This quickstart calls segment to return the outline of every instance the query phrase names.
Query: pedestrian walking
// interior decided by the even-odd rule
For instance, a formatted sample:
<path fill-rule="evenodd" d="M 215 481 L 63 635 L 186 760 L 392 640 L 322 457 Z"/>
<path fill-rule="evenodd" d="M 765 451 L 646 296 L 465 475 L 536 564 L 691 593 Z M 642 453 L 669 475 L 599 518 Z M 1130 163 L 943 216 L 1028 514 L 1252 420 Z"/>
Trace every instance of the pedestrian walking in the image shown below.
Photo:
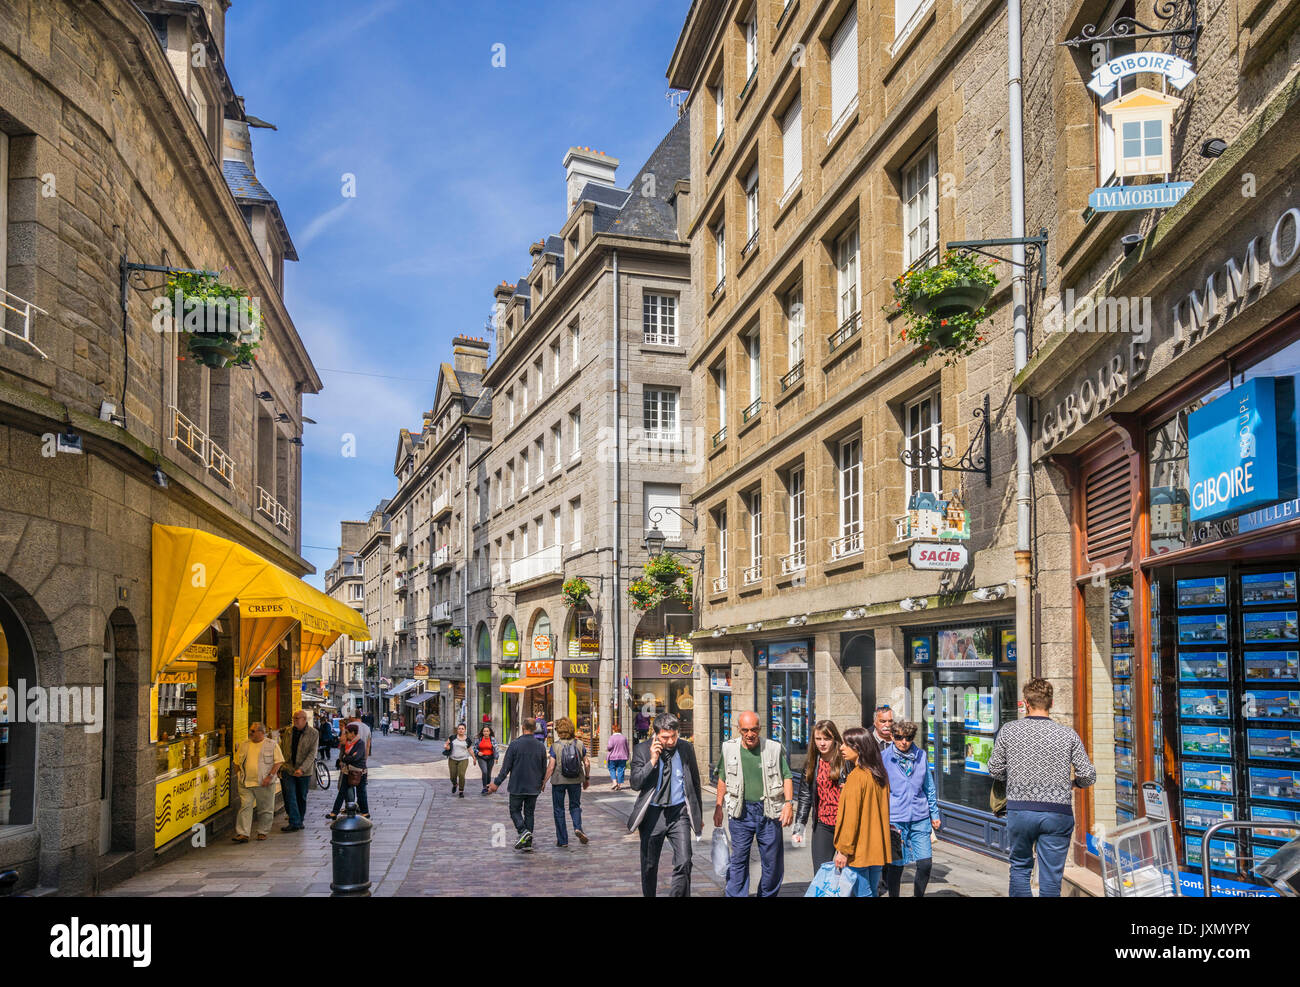
<path fill-rule="evenodd" d="M 717 766 L 717 801 L 714 814 L 714 827 L 723 826 L 725 808 L 731 851 L 726 893 L 730 897 L 747 897 L 749 887 L 749 859 L 752 844 L 757 840 L 762 868 L 758 897 L 769 897 L 778 894 L 783 878 L 784 848 L 782 829 L 792 824 L 794 812 L 792 775 L 783 748 L 775 741 L 760 736 L 758 713 L 745 710 L 738 718 L 739 737 L 723 742 Z"/>
<path fill-rule="evenodd" d="M 359 731 L 365 724 L 357 723 L 345 724 L 340 751 L 341 763 L 338 792 L 331 812 L 325 818 L 335 819 L 345 803 L 356 803 L 360 814 L 366 818 L 370 818 L 366 786 L 367 770 L 367 751 Z"/>
<path fill-rule="evenodd" d="M 305 710 L 296 710 L 292 719 L 292 729 L 282 734 L 280 744 L 283 763 L 281 767 L 281 781 L 288 823 L 281 828 L 284 833 L 303 830 L 308 790 L 313 777 L 314 763 L 318 742 L 318 731 L 309 725 Z"/>
<path fill-rule="evenodd" d="M 814 875 L 826 863 L 831 861 L 835 853 L 833 837 L 840 794 L 852 766 L 841 754 L 842 737 L 833 721 L 826 719 L 815 722 L 812 740 L 805 761 L 804 781 L 799 795 L 792 841 L 797 846 L 807 840 L 811 849 Z M 810 824 L 811 832 L 805 832 Z"/>
<path fill-rule="evenodd" d="M 415 720 L 415 734 L 417 741 L 421 741 L 423 738 L 423 730 L 425 722 L 425 717 L 423 711 L 417 713 Z"/>
<path fill-rule="evenodd" d="M 498 756 L 498 746 L 496 742 L 494 733 L 490 725 L 485 723 L 481 726 L 480 733 L 474 745 L 474 753 L 481 773 L 482 785 L 481 795 L 488 795 L 491 781 L 491 768 Z"/>
<path fill-rule="evenodd" d="M 346 723 L 356 726 L 358 737 L 363 744 L 366 757 L 370 757 L 372 742 L 372 729 L 362 718 L 354 715 Z"/>
<path fill-rule="evenodd" d="M 997 734 L 987 768 L 992 779 L 1006 781 L 1007 826 L 1010 845 L 1010 897 L 1031 897 L 1031 875 L 1036 851 L 1039 864 L 1039 897 L 1059 897 L 1064 866 L 1073 829 L 1073 788 L 1087 788 L 1096 782 L 1096 772 L 1076 731 L 1050 718 L 1054 686 L 1044 678 L 1033 677 L 1021 690 L 1027 712 L 1024 718 L 1005 723 Z"/>
<path fill-rule="evenodd" d="M 536 722 L 531 718 L 525 718 L 521 726 L 521 736 L 511 742 L 506 751 L 500 772 L 489 788 L 489 792 L 495 793 L 509 776 L 510 780 L 509 811 L 519 837 L 514 849 L 526 852 L 532 852 L 536 802 L 545 777 L 547 756 L 545 745 L 535 736 Z"/>
<path fill-rule="evenodd" d="M 335 745 L 336 741 L 329 717 L 321 717 L 318 721 L 318 738 L 319 756 L 321 760 L 328 761 L 330 751 Z"/>
<path fill-rule="evenodd" d="M 581 805 L 581 792 L 589 786 L 590 760 L 584 746 L 575 736 L 574 725 L 568 717 L 562 717 L 555 724 L 556 742 L 551 746 L 543 787 L 547 781 L 551 784 L 557 847 L 568 847 L 568 835 L 565 820 L 565 800 L 567 796 L 575 835 L 584 846 L 590 841 L 582 828 Z"/>
<path fill-rule="evenodd" d="M 256 821 L 256 840 L 266 840 L 274 818 L 274 800 L 276 779 L 283 760 L 279 745 L 268 737 L 262 722 L 254 722 L 249 728 L 247 740 L 236 752 L 231 766 L 236 770 L 240 805 L 236 821 L 236 832 L 231 841 L 238 843 L 248 843 Z"/>
<path fill-rule="evenodd" d="M 621 732 L 620 723 L 615 723 L 607 745 L 606 755 L 611 781 L 611 791 L 619 791 L 623 787 L 626 765 L 629 758 L 629 751 L 628 740 Z"/>
<path fill-rule="evenodd" d="M 634 720 L 634 742 L 639 744 L 647 739 L 651 721 L 649 716 L 645 710 L 642 709 L 638 711 Z"/>
<path fill-rule="evenodd" d="M 664 712 L 653 721 L 654 737 L 635 746 L 630 765 L 630 786 L 638 792 L 627 822 L 628 831 L 639 830 L 642 891 L 644 897 L 656 898 L 658 866 L 665 838 L 671 843 L 673 866 L 670 897 L 689 897 L 692 862 L 691 835 L 699 836 L 703 827 L 700 777 L 693 745 L 679 737 L 680 723 L 675 715 Z"/>
<path fill-rule="evenodd" d="M 873 716 L 873 738 L 877 744 L 879 750 L 883 752 L 892 742 L 892 730 L 894 715 L 889 705 L 880 705 L 875 708 Z"/>
<path fill-rule="evenodd" d="M 884 865 L 890 863 L 889 807 L 889 786 L 879 747 L 872 732 L 862 727 L 854 727 L 845 731 L 841 751 L 843 757 L 854 765 L 841 791 L 834 834 L 835 855 L 833 861 L 837 868 L 849 868 L 855 879 L 855 894 L 859 897 L 877 897 Z"/>
<path fill-rule="evenodd" d="M 881 753 L 889 784 L 889 819 L 891 827 L 899 831 L 904 857 L 885 866 L 884 875 L 889 897 L 899 898 L 903 868 L 910 863 L 915 865 L 913 897 L 924 897 L 932 869 L 932 833 L 940 828 L 940 816 L 934 779 L 925 750 L 914 743 L 919 726 L 913 721 L 901 720 L 892 725 L 893 743 Z"/>
<path fill-rule="evenodd" d="M 390 722 L 387 714 L 384 714 L 381 718 L 380 722 L 381 734 L 385 736 L 388 736 Z"/>
<path fill-rule="evenodd" d="M 472 745 L 467 735 L 467 729 L 465 723 L 459 723 L 456 728 L 455 735 L 447 741 L 444 750 L 448 765 L 452 790 L 452 794 L 464 799 L 464 789 L 468 768 L 473 755 Z"/>
<path fill-rule="evenodd" d="M 535 716 L 536 727 L 535 730 L 535 736 L 542 742 L 544 746 L 548 744 L 548 724 L 543 714 L 539 712 Z"/>

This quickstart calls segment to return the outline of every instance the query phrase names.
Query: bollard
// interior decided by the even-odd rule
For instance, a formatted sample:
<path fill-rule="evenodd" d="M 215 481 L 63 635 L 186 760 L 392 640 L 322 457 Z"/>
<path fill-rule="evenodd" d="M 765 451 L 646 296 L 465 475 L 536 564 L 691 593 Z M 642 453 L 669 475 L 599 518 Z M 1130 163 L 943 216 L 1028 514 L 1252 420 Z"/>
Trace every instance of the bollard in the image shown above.
<path fill-rule="evenodd" d="M 367 819 L 357 814 L 357 804 L 349 802 L 345 811 L 332 823 L 332 865 L 333 879 L 331 883 L 332 897 L 370 897 L 369 861 L 373 824 Z"/>

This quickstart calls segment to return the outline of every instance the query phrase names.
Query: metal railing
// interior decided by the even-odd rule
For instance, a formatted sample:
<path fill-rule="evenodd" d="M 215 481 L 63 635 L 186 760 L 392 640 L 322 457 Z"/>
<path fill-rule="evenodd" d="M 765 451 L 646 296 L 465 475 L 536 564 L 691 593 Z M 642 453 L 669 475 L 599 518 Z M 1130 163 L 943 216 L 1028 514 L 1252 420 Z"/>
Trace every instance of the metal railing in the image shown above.
<path fill-rule="evenodd" d="M 896 527 L 896 536 L 895 541 L 898 542 L 908 541 L 911 537 L 910 522 L 910 515 L 904 515 L 894 519 Z"/>
<path fill-rule="evenodd" d="M 834 353 L 837 349 L 858 333 L 861 328 L 861 314 L 860 310 L 850 315 L 828 339 L 830 352 Z"/>
<path fill-rule="evenodd" d="M 724 275 L 717 283 L 711 293 L 711 298 L 716 298 L 725 288 L 726 282 L 726 278 Z"/>
<path fill-rule="evenodd" d="M 551 574 L 558 574 L 562 572 L 562 552 L 560 545 L 552 545 L 510 564 L 509 584 L 517 584 Z"/>
<path fill-rule="evenodd" d="M 745 569 L 742 576 L 744 585 L 751 585 L 760 582 L 762 578 L 762 562 L 760 560 Z"/>
<path fill-rule="evenodd" d="M 406 536 L 404 531 L 400 530 L 393 533 L 392 540 L 392 548 L 394 552 L 403 552 L 406 548 Z"/>
<path fill-rule="evenodd" d="M 742 248 L 741 253 L 742 258 L 746 257 L 757 245 L 759 233 L 759 229 L 756 227 Z"/>
<path fill-rule="evenodd" d="M 430 621 L 434 624 L 441 624 L 450 623 L 452 618 L 452 607 L 449 601 L 434 605 L 430 612 Z"/>
<path fill-rule="evenodd" d="M 287 533 L 291 533 L 292 525 L 292 518 L 290 512 L 282 505 L 267 491 L 259 485 L 255 489 L 257 497 L 257 511 L 265 515 L 277 526 Z"/>
<path fill-rule="evenodd" d="M 451 554 L 449 545 L 445 545 L 432 552 L 429 562 L 430 566 L 433 571 L 437 571 L 452 564 Z"/>
<path fill-rule="evenodd" d="M 728 580 L 726 575 L 722 575 L 712 580 L 712 591 L 715 593 L 725 592 L 728 588 Z"/>
<path fill-rule="evenodd" d="M 762 402 L 761 398 L 757 398 L 742 411 L 742 423 L 747 422 L 758 415 L 761 409 Z"/>
<path fill-rule="evenodd" d="M 209 438 L 208 442 L 209 452 L 209 458 L 208 462 L 209 468 L 229 484 L 233 484 L 234 479 L 235 463 L 233 459 L 213 441 Z"/>
<path fill-rule="evenodd" d="M 750 90 L 756 79 L 758 68 L 756 64 L 751 71 L 742 89 L 737 97 L 739 103 L 743 101 Z"/>
<path fill-rule="evenodd" d="M 450 511 L 451 509 L 450 491 L 445 491 L 435 499 L 432 506 L 431 518 L 436 520 L 441 515 Z"/>
<path fill-rule="evenodd" d="M 407 592 L 407 579 L 403 576 L 399 575 L 394 578 L 394 591 L 399 594 Z"/>
<path fill-rule="evenodd" d="M 829 541 L 831 560 L 837 560 L 861 553 L 863 549 L 862 532 L 859 530 Z"/>
<path fill-rule="evenodd" d="M 209 462 L 207 450 L 208 438 L 206 434 L 176 407 L 172 405 L 171 410 L 173 414 L 173 426 L 171 438 L 176 444 L 192 453 L 206 466 Z"/>
<path fill-rule="evenodd" d="M 712 446 L 715 448 L 727 439 L 727 429 L 725 425 L 712 436 Z"/>
<path fill-rule="evenodd" d="M 806 565 L 806 554 L 804 550 L 800 550 L 781 557 L 781 566 L 782 574 L 785 575 L 804 570 Z"/>
<path fill-rule="evenodd" d="M 1281 820 L 1256 820 L 1225 820 L 1210 825 L 1201 838 L 1202 883 L 1202 897 L 1212 897 L 1212 889 L 1211 867 L 1213 863 L 1210 846 L 1213 835 L 1221 829 L 1265 829 L 1269 830 L 1284 829 L 1300 836 L 1300 823 L 1288 822 Z M 1233 863 L 1240 861 L 1253 862 L 1256 858 L 1253 854 L 1243 855 L 1234 855 Z M 1252 850 L 1255 844 L 1253 839 L 1251 843 Z"/>
<path fill-rule="evenodd" d="M 804 372 L 804 361 L 801 359 L 784 375 L 780 379 L 781 391 L 785 392 L 803 380 Z"/>
<path fill-rule="evenodd" d="M 14 312 L 22 318 L 22 329 L 20 333 L 15 333 L 7 329 L 5 316 L 0 311 L 0 329 L 4 334 L 21 340 L 31 347 L 44 359 L 48 359 L 48 355 L 31 340 L 31 312 L 37 312 L 48 315 L 45 310 L 0 287 L 0 309 Z"/>

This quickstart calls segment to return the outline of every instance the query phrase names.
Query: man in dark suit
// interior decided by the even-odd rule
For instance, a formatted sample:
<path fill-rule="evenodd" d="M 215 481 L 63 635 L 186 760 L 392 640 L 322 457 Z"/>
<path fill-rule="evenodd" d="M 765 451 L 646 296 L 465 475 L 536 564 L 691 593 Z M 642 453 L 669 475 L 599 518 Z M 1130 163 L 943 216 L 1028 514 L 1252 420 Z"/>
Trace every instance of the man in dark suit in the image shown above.
<path fill-rule="evenodd" d="M 656 897 L 658 864 L 665 837 L 671 842 L 673 861 L 671 897 L 689 897 L 692 860 L 691 831 L 698 837 L 703 829 L 700 776 L 692 744 L 678 738 L 679 720 L 671 713 L 662 713 L 653 720 L 650 740 L 635 745 L 630 766 L 630 784 L 637 794 L 627 825 L 629 831 L 639 830 L 642 888 L 644 897 Z"/>

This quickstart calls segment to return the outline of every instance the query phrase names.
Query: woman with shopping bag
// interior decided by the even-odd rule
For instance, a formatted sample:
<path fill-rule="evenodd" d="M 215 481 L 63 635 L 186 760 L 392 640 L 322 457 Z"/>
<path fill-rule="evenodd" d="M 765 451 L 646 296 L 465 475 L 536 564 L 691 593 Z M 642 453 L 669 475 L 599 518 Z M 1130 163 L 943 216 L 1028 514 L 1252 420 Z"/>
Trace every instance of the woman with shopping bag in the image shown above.
<path fill-rule="evenodd" d="M 891 862 L 889 819 L 889 783 L 878 745 L 869 731 L 860 726 L 845 731 L 840 750 L 844 758 L 854 766 L 841 790 L 833 839 L 836 852 L 833 862 L 836 868 L 847 868 L 854 880 L 854 897 L 875 897 L 883 867 Z"/>

